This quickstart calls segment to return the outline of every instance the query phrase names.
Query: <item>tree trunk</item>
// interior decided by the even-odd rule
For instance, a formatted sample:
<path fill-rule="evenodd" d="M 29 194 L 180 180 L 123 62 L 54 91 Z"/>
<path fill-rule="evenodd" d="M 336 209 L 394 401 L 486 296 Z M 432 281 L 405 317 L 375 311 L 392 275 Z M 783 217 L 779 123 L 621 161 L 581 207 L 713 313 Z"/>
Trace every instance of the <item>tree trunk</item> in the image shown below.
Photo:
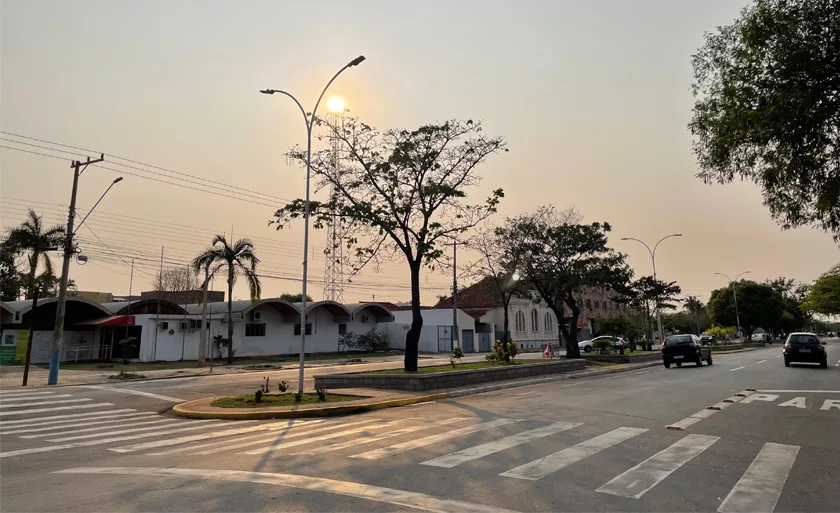
<path fill-rule="evenodd" d="M 577 325 L 579 313 L 572 309 L 572 317 L 568 332 L 568 337 L 566 341 L 566 359 L 581 358 L 580 350 L 577 339 Z"/>
<path fill-rule="evenodd" d="M 227 361 L 228 365 L 233 364 L 233 353 L 232 342 L 234 328 L 232 314 L 232 296 L 234 271 L 232 263 L 229 263 L 228 268 L 228 329 L 227 352 Z M 301 329 L 306 329 L 303 325 Z"/>
<path fill-rule="evenodd" d="M 26 349 L 22 382 L 22 386 L 27 386 L 28 382 L 28 377 L 31 359 L 31 355 L 34 336 L 35 322 L 38 302 L 39 294 L 39 288 L 36 284 L 32 302 L 32 308 L 30 312 L 30 318 L 28 340 L 28 344 Z"/>
<path fill-rule="evenodd" d="M 416 372 L 418 367 L 418 353 L 420 336 L 423 324 L 423 320 L 420 306 L 420 262 L 410 262 L 411 284 L 411 298 L 412 320 L 411 327 L 406 335 L 405 346 L 404 370 L 407 372 Z"/>
<path fill-rule="evenodd" d="M 509 341 L 509 309 L 510 297 L 504 303 L 503 331 L 502 341 L 506 345 Z M 493 338 L 495 339 L 495 333 Z"/>

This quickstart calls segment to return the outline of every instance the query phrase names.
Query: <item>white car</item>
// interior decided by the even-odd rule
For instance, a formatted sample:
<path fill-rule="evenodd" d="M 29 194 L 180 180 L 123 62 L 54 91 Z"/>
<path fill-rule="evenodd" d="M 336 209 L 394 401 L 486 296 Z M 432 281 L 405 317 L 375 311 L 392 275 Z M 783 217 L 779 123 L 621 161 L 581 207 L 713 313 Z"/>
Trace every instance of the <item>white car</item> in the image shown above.
<path fill-rule="evenodd" d="M 590 353 L 595 349 L 594 342 L 602 340 L 609 340 L 613 342 L 613 347 L 617 350 L 623 347 L 626 347 L 627 343 L 623 339 L 619 337 L 607 336 L 600 336 L 593 339 L 579 342 L 579 349 L 584 352 Z"/>

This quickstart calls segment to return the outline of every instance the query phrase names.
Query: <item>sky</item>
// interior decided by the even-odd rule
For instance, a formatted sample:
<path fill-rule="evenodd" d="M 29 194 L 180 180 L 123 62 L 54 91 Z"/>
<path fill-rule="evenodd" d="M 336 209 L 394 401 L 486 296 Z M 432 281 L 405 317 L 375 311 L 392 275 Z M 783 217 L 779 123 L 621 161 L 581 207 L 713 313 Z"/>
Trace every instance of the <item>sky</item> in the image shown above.
<path fill-rule="evenodd" d="M 652 274 L 650 255 L 640 243 L 619 240 L 631 236 L 653 244 L 663 235 L 683 233 L 658 247 L 656 263 L 658 278 L 679 283 L 684 293 L 708 298 L 710 291 L 727 283 L 716 271 L 733 277 L 747 269 L 757 281 L 783 276 L 810 282 L 838 261 L 840 252 L 829 234 L 810 228 L 784 231 L 772 221 L 755 185 L 745 182 L 710 186 L 695 178 L 697 168 L 687 124 L 691 116 L 691 55 L 702 45 L 704 32 L 732 21 L 747 2 L 734 0 L 449 1 L 399 2 L 377 1 L 85 0 L 2 0 L 0 7 L 0 132 L 0 213 L 3 228 L 19 224 L 30 206 L 49 223 L 63 222 L 70 199 L 73 159 L 105 152 L 106 162 L 86 170 L 79 180 L 78 207 L 83 215 L 117 176 L 123 176 L 79 230 L 80 247 L 89 262 L 70 266 L 79 289 L 125 294 L 149 289 L 163 249 L 165 267 L 185 266 L 217 234 L 252 237 L 261 263 L 263 298 L 300 290 L 304 227 L 300 221 L 279 232 L 267 224 L 276 208 L 304 194 L 305 173 L 283 156 L 291 146 L 305 143 L 305 127 L 299 111 L 288 97 L 259 95 L 263 88 L 288 89 L 311 111 L 323 85 L 337 70 L 359 54 L 368 60 L 340 76 L 327 94 L 343 97 L 351 114 L 378 128 L 410 128 L 454 118 L 483 120 L 486 134 L 504 136 L 510 151 L 490 158 L 479 170 L 483 183 L 469 192 L 468 200 L 481 201 L 491 190 L 502 187 L 506 195 L 493 222 L 545 205 L 576 206 L 587 221 L 611 222 L 611 246 L 626 254 L 637 276 Z M 344 301 L 410 299 L 407 264 L 396 262 L 365 271 L 345 286 Z M 323 299 L 324 231 L 312 231 L 309 291 L 315 300 Z M 421 281 L 423 303 L 432 303 L 451 288 L 451 276 L 428 271 Z M 247 298 L 247 288 L 240 282 L 233 297 Z"/>

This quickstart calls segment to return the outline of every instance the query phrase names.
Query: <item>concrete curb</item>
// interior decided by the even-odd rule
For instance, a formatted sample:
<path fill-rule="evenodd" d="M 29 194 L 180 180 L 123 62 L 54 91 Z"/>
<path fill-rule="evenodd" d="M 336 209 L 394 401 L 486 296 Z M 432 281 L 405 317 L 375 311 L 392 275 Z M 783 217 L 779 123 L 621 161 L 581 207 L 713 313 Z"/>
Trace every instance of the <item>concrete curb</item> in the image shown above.
<path fill-rule="evenodd" d="M 259 420 L 285 418 L 304 418 L 337 416 L 374 411 L 392 407 L 404 406 L 424 402 L 435 401 L 449 397 L 449 393 L 439 393 L 396 399 L 389 399 L 361 404 L 338 404 L 334 406 L 318 407 L 293 407 L 289 409 L 232 409 L 220 408 L 209 411 L 202 411 L 194 408 L 198 406 L 206 406 L 216 398 L 194 400 L 179 404 L 172 408 L 172 413 L 185 418 L 198 419 L 243 420 Z"/>

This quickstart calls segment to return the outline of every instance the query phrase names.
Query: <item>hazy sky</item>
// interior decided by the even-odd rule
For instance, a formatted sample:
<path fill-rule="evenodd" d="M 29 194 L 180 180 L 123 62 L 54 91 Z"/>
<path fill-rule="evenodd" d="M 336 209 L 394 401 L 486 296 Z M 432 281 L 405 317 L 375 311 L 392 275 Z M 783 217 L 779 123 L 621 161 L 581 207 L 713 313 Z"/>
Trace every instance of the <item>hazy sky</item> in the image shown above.
<path fill-rule="evenodd" d="M 128 293 L 131 256 L 137 258 L 133 291 L 149 290 L 162 244 L 167 265 L 183 265 L 218 233 L 253 236 L 264 273 L 289 279 L 264 279 L 264 297 L 298 291 L 303 234 L 301 222 L 279 233 L 267 226 L 275 204 L 304 194 L 304 172 L 286 162 L 284 151 L 306 139 L 303 121 L 293 102 L 283 97 L 259 95 L 259 88 L 289 89 L 310 109 L 328 77 L 360 53 L 368 60 L 343 74 L 330 93 L 344 97 L 351 112 L 374 126 L 410 128 L 451 118 L 483 119 L 487 133 L 506 137 L 511 152 L 491 158 L 480 171 L 485 181 L 470 196 L 478 202 L 492 189 L 503 186 L 506 195 L 496 220 L 546 204 L 576 205 L 588 221 L 611 221 L 613 247 L 628 254 L 638 276 L 650 274 L 650 256 L 640 244 L 618 240 L 628 235 L 654 243 L 662 235 L 681 231 L 683 238 L 665 241 L 656 255 L 659 278 L 678 281 L 685 293 L 707 297 L 710 290 L 726 284 L 714 271 L 733 275 L 748 269 L 758 281 L 783 275 L 810 282 L 837 261 L 840 253 L 828 234 L 810 228 L 784 232 L 771 221 L 754 184 L 707 186 L 695 178 L 696 166 L 687 125 L 692 107 L 690 55 L 701 45 L 703 32 L 731 21 L 746 2 L 733 0 L 588 1 L 249 1 L 1 0 L 0 130 L 122 157 L 260 193 L 232 199 L 146 179 L 142 176 L 218 192 L 224 189 L 191 178 L 109 157 L 105 165 L 125 176 L 100 205 L 80 233 L 82 250 L 92 256 L 85 267 L 73 264 L 71 274 L 81 289 Z M 65 215 L 70 196 L 72 155 L 21 143 L 78 151 L 2 133 L 0 145 L 59 156 L 64 160 L 0 148 L 3 227 L 19 223 L 29 205 L 53 223 Z M 345 300 L 408 300 L 407 266 L 395 262 L 377 273 L 369 269 L 345 290 Z M 78 208 L 89 208 L 118 174 L 93 166 L 80 178 Z M 312 296 L 322 299 L 324 232 L 314 231 L 310 271 Z M 431 273 L 424 280 L 424 302 L 430 302 L 450 286 L 450 277 Z M 239 284 L 234 297 L 245 298 L 247 290 Z"/>

